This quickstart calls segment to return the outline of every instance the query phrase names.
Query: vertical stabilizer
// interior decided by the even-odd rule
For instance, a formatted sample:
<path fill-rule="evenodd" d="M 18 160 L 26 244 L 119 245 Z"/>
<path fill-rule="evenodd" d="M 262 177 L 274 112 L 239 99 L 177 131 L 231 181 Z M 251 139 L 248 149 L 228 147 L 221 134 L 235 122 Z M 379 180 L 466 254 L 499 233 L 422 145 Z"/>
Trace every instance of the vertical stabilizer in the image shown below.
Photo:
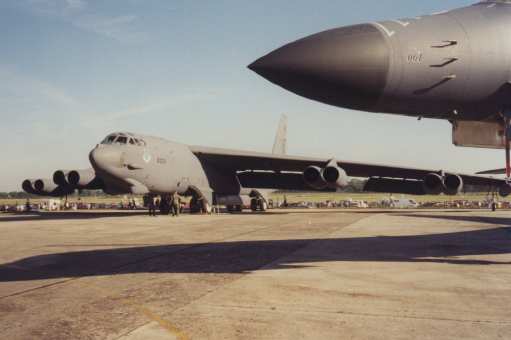
<path fill-rule="evenodd" d="M 276 155 L 285 155 L 287 152 L 287 117 L 286 115 L 282 115 L 280 120 L 276 134 L 274 143 L 272 153 Z"/>

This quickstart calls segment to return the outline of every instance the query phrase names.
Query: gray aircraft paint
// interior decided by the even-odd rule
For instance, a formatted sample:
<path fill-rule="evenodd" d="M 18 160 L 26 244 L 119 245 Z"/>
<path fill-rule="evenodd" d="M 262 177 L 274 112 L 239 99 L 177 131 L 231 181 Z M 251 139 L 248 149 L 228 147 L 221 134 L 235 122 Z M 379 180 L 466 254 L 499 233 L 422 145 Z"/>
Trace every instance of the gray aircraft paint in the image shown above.
<path fill-rule="evenodd" d="M 138 138 L 145 141 L 145 146 L 131 145 L 107 145 L 99 144 L 90 154 L 90 160 L 97 174 L 104 180 L 106 188 L 112 187 L 116 191 L 123 191 L 141 194 L 163 194 L 177 192 L 184 195 L 192 185 L 206 195 L 213 191 L 203 166 L 186 145 L 154 137 L 137 135 Z M 215 175 L 214 171 L 210 171 L 211 175 Z"/>
<path fill-rule="evenodd" d="M 498 114 L 511 106 L 511 41 L 508 37 L 511 27 L 511 1 L 486 1 L 471 6 L 430 15 L 338 28 L 313 35 L 282 47 L 261 58 L 248 67 L 274 83 L 305 97 L 336 106 L 367 111 L 455 120 L 501 120 Z"/>
<path fill-rule="evenodd" d="M 262 189 L 310 190 L 333 191 L 338 187 L 347 186 L 347 176 L 371 178 L 371 190 L 388 190 L 389 183 L 399 192 L 422 194 L 428 192 L 421 189 L 426 178 L 460 178 L 465 184 L 499 188 L 507 187 L 505 180 L 480 176 L 459 174 L 435 170 L 408 168 L 319 158 L 303 157 L 186 145 L 155 137 L 126 133 L 117 133 L 110 136 L 122 136 L 144 141 L 137 145 L 126 143 L 98 144 L 90 153 L 89 157 L 95 172 L 95 180 L 100 180 L 101 188 L 108 194 L 141 194 L 166 195 L 176 192 L 185 195 L 194 195 L 212 204 L 217 197 L 239 197 L 243 195 L 260 195 L 255 190 Z M 342 178 L 334 183 L 315 186 L 310 185 L 304 181 L 304 171 L 311 167 L 322 169 L 329 167 L 337 167 Z M 27 192 L 51 196 L 62 196 L 73 192 L 77 187 L 51 187 L 52 191 L 38 191 L 33 188 L 36 182 L 28 180 L 23 183 L 23 187 Z M 43 180 L 44 184 L 56 186 L 51 180 Z M 382 179 L 396 179 L 391 182 Z"/>
<path fill-rule="evenodd" d="M 226 201 L 241 202 L 240 195 L 249 196 L 254 194 L 255 188 L 243 188 L 240 184 L 236 172 L 231 169 L 219 168 L 206 160 L 202 160 L 193 152 L 193 147 L 155 137 L 127 134 L 144 141 L 145 146 L 133 145 L 105 145 L 99 144 L 90 154 L 90 160 L 97 173 L 103 180 L 106 189 L 111 188 L 115 191 L 128 192 L 138 194 L 161 194 L 177 192 L 181 194 L 190 194 L 191 190 L 203 197 L 209 202 L 213 202 L 213 193 L 217 196 L 224 196 Z M 285 156 L 287 147 L 287 116 L 283 115 L 280 120 L 275 137 L 272 154 Z M 264 191 L 259 191 L 259 195 L 266 195 Z"/>
<path fill-rule="evenodd" d="M 332 190 L 347 185 L 346 176 L 363 177 L 405 178 L 411 180 L 403 190 L 410 193 L 410 187 L 417 188 L 421 185 L 422 181 L 432 174 L 437 178 L 453 176 L 457 178 L 458 174 L 440 171 L 367 164 L 316 158 L 301 157 L 184 145 L 159 138 L 128 133 L 118 134 L 146 141 L 144 146 L 124 144 L 100 144 L 90 152 L 90 160 L 98 176 L 102 178 L 107 190 L 111 185 L 126 193 L 149 194 L 164 194 L 176 192 L 186 195 L 193 192 L 214 204 L 214 196 L 233 196 L 246 195 L 255 189 L 274 189 L 284 188 L 294 190 Z M 330 166 L 338 166 L 343 179 L 330 185 L 308 186 L 304 183 L 302 176 L 305 170 L 311 166 L 320 169 Z M 463 182 L 467 184 L 492 186 L 497 188 L 504 185 L 506 181 L 481 176 L 467 175 L 459 175 Z M 244 189 L 240 182 L 241 177 L 249 184 L 252 189 Z M 418 194 L 427 192 L 415 190 Z"/>

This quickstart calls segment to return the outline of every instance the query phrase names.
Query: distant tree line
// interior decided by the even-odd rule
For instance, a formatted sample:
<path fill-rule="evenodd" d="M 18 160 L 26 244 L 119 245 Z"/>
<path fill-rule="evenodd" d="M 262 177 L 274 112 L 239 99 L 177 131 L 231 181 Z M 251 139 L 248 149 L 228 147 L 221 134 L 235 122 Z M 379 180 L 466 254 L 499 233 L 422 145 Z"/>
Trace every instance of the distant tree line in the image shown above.
<path fill-rule="evenodd" d="M 355 193 L 362 193 L 367 180 L 359 179 L 351 179 L 348 186 L 340 192 Z M 0 199 L 14 199 L 41 198 L 41 196 L 29 194 L 23 191 L 18 191 L 14 192 L 0 192 Z M 102 190 L 84 190 L 80 192 L 77 191 L 73 194 L 67 197 L 99 197 L 106 196 Z M 484 193 L 491 192 L 490 188 L 481 186 L 465 185 L 462 193 Z"/>
<path fill-rule="evenodd" d="M 337 192 L 352 193 L 361 193 L 365 192 L 364 188 L 368 180 L 366 179 L 357 179 L 355 178 L 350 180 L 349 185 L 345 188 L 337 191 Z M 479 194 L 484 193 L 490 193 L 497 190 L 496 188 L 489 188 L 488 186 L 472 185 L 464 185 L 463 189 L 461 193 L 463 194 L 468 193 L 475 193 Z M 288 192 L 292 192 L 294 191 L 284 191 L 276 191 L 282 193 Z"/>
<path fill-rule="evenodd" d="M 0 192 L 0 199 L 25 199 L 30 198 L 30 199 L 43 197 L 44 196 L 35 195 L 27 193 L 23 191 L 14 191 L 12 192 Z M 102 190 L 84 190 L 80 192 L 77 191 L 73 194 L 72 194 L 67 197 L 88 197 L 103 196 L 105 195 Z"/>

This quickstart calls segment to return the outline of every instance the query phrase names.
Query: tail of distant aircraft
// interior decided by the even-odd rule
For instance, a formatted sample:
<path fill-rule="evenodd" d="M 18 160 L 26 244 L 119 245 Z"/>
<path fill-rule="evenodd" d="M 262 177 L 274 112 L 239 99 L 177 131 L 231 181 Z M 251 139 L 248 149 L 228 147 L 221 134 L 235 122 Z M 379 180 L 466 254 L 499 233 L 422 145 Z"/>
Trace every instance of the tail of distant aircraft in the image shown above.
<path fill-rule="evenodd" d="M 502 169 L 489 170 L 485 171 L 477 172 L 478 175 L 502 175 L 506 174 L 506 168 L 502 168 Z"/>
<path fill-rule="evenodd" d="M 283 155 L 287 154 L 287 117 L 284 113 L 281 117 L 276 134 L 274 143 L 272 151 L 273 154 L 278 155 Z"/>

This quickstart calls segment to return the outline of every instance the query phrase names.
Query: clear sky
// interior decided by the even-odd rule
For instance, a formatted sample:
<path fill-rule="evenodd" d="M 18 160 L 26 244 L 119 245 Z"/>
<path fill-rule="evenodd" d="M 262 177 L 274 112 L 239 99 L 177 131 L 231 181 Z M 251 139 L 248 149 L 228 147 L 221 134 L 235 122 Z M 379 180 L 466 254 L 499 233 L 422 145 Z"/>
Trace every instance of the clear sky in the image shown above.
<path fill-rule="evenodd" d="M 503 167 L 503 151 L 454 148 L 451 144 L 450 124 L 446 122 L 358 112 L 331 107 L 299 97 L 271 84 L 245 67 L 255 59 L 286 43 L 321 30 L 355 23 L 421 15 L 470 4 L 468 0 L 440 0 L 420 1 L 398 0 L 315 0 L 260 1 L 229 0 L 206 1 L 178 0 L 1 0 L 0 6 L 0 133 L 3 143 L 0 171 L 0 191 L 19 190 L 22 179 L 48 177 L 56 170 L 89 167 L 88 152 L 109 132 L 123 130 L 156 135 L 184 143 L 262 151 L 270 151 L 280 114 L 285 113 L 289 116 L 289 154 L 335 157 L 348 160 L 466 171 Z"/>

